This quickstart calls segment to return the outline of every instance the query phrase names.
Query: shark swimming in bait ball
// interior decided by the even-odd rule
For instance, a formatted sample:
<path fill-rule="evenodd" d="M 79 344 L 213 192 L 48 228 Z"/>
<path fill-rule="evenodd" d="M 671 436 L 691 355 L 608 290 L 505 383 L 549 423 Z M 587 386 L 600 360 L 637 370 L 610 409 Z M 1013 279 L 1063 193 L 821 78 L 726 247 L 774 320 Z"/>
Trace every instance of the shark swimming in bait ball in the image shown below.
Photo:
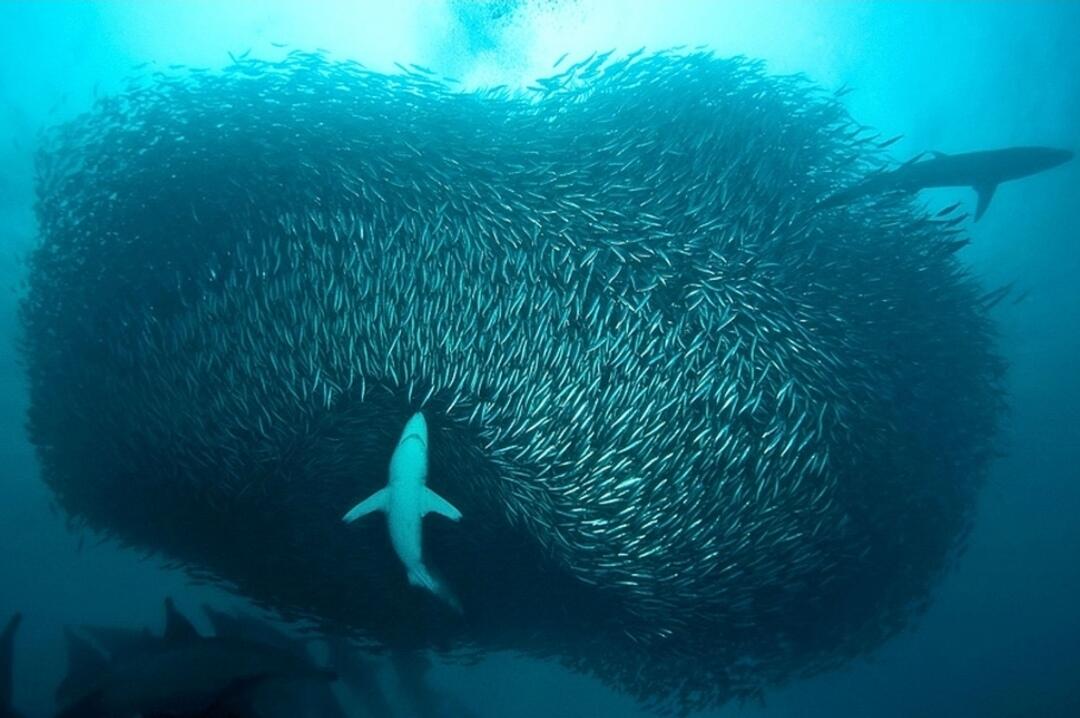
<path fill-rule="evenodd" d="M 928 188 L 970 186 L 978 193 L 978 202 L 974 218 L 977 222 L 986 211 L 999 184 L 1043 172 L 1070 161 L 1074 155 L 1073 151 L 1046 147 L 1012 147 L 1002 149 L 950 155 L 942 152 L 931 152 L 932 158 L 923 160 L 920 155 L 896 169 L 872 174 L 860 182 L 824 200 L 819 206 L 823 208 L 834 207 L 865 196 L 900 190 L 913 192 Z"/>
<path fill-rule="evenodd" d="M 406 423 L 390 461 L 388 485 L 352 508 L 342 519 L 348 524 L 368 514 L 384 510 L 393 548 L 404 566 L 410 585 L 425 588 L 443 600 L 455 610 L 461 612 L 460 604 L 447 587 L 429 572 L 422 559 L 422 517 L 428 513 L 435 512 L 454 521 L 460 520 L 462 515 L 459 510 L 426 486 L 428 463 L 428 432 L 426 420 L 421 412 L 417 412 Z"/>
<path fill-rule="evenodd" d="M 918 178 L 893 175 L 882 200 L 852 200 L 839 211 L 818 211 L 826 196 L 859 185 L 884 157 L 843 105 L 798 77 L 771 76 L 755 61 L 674 51 L 579 65 L 534 90 L 465 94 L 428 76 L 388 75 L 300 51 L 279 64 L 247 60 L 242 72 L 176 73 L 54 129 L 40 144 L 36 210 L 40 232 L 20 313 L 30 399 L 26 417 L 45 481 L 65 511 L 125 543 L 155 551 L 285 614 L 329 623 L 379 650 L 509 652 L 562 662 L 664 712 L 707 710 L 871 653 L 915 617 L 968 532 L 997 445 L 1005 371 L 984 286 L 955 251 L 968 229 L 935 221 L 907 187 Z M 354 503 L 388 484 L 387 465 L 420 396 L 430 432 L 428 484 L 470 516 L 468 532 L 424 524 L 420 469 L 410 472 L 412 563 L 441 579 L 468 609 L 468 620 L 427 620 L 429 591 L 408 590 L 394 554 L 373 545 L 401 528 L 389 488 L 383 499 L 388 525 L 347 526 L 339 519 Z M 952 172 L 920 164 L 921 179 L 986 181 L 1024 158 L 997 155 Z M 362 528 L 366 545 L 331 551 Z M 398 451 L 423 455 L 424 442 L 408 437 Z M 454 476 L 452 494 L 435 475 Z"/>

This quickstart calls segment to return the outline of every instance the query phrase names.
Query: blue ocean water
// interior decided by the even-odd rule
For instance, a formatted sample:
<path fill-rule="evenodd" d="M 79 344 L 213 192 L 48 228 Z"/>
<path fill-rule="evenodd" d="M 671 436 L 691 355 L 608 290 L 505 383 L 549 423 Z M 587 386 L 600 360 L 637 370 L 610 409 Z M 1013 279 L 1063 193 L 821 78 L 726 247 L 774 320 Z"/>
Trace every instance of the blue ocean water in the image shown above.
<path fill-rule="evenodd" d="M 358 60 L 378 71 L 395 72 L 394 62 L 413 63 L 459 78 L 467 89 L 498 84 L 520 86 L 548 73 L 559 56 L 586 57 L 594 51 L 705 45 L 720 55 L 762 58 L 771 74 L 803 73 L 826 89 L 853 88 L 844 101 L 856 120 L 902 139 L 888 149 L 899 160 L 927 151 L 961 152 L 1027 144 L 1080 149 L 1079 5 L 1069 2 L 794 2 L 726 3 L 513 2 L 323 3 L 130 2 L 10 2 L 0 5 L 0 278 L 3 286 L 0 347 L 0 451 L 5 466 L 0 487 L 0 620 L 20 609 L 25 615 L 16 650 L 15 705 L 28 716 L 51 715 L 54 689 L 64 671 L 62 626 L 88 623 L 158 626 L 163 598 L 170 595 L 192 613 L 203 602 L 236 607 L 244 601 L 211 586 L 192 586 L 184 574 L 68 525 L 44 486 L 24 426 L 28 400 L 16 307 L 25 289 L 26 260 L 35 243 L 34 155 L 40 128 L 68 120 L 89 109 L 96 98 L 116 93 L 137 65 L 221 68 L 246 51 L 272 60 L 292 48 L 324 48 L 333 58 Z M 994 308 L 1007 371 L 1008 406 L 998 459 L 983 491 L 966 553 L 936 589 L 925 616 L 866 659 L 767 691 L 763 704 L 729 705 L 714 714 L 735 716 L 1077 715 L 1080 711 L 1080 620 L 1074 607 L 1080 588 L 1080 483 L 1076 482 L 1080 445 L 1080 381 L 1074 368 L 1080 352 L 1079 248 L 1080 164 L 1075 163 L 1000 187 L 985 218 L 968 228 L 972 242 L 960 255 L 989 288 L 1014 283 L 1014 296 Z M 534 716 L 645 715 L 631 699 L 598 682 L 549 663 L 498 654 L 475 666 L 436 664 L 428 679 L 462 714 Z M 975 193 L 965 188 L 927 191 L 921 197 L 936 208 L 960 201 L 972 209 Z"/>

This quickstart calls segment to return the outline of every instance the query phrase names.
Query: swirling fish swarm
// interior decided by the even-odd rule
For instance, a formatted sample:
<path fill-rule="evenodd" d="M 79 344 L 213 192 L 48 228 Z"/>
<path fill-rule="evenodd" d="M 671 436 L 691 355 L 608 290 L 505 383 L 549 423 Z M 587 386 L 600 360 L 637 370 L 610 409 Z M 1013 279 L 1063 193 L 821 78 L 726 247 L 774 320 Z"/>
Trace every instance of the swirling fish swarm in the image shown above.
<path fill-rule="evenodd" d="M 962 543 L 990 459 L 1001 406 L 1001 373 L 986 297 L 954 253 L 965 241 L 957 217 L 929 215 L 905 195 L 891 194 L 823 210 L 818 202 L 882 164 L 881 152 L 835 99 L 798 77 L 771 77 L 754 61 L 675 53 L 586 60 L 528 89 L 464 92 L 418 68 L 391 76 L 299 51 L 276 63 L 243 59 L 222 72 L 187 70 L 149 76 L 43 137 L 36 204 L 42 241 L 32 258 L 23 315 L 31 398 L 29 425 L 46 480 L 72 517 L 291 615 L 349 631 L 372 646 L 431 647 L 455 655 L 510 650 L 562 660 L 659 707 L 696 708 L 743 696 L 865 653 L 910 622 Z M 464 522 L 425 521 L 425 561 L 459 595 L 465 614 L 457 617 L 427 592 L 409 587 L 379 517 L 346 527 L 341 513 L 385 483 L 388 460 L 407 417 L 422 409 L 431 427 L 430 486 L 464 512 Z"/>

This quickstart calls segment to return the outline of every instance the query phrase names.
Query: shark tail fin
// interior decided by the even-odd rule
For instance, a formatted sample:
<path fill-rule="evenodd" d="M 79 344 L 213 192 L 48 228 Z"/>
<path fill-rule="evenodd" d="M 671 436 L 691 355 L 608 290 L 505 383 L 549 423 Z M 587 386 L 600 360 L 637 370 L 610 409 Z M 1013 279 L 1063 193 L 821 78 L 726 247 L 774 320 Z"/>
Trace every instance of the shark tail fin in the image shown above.
<path fill-rule="evenodd" d="M 411 585 L 426 589 L 442 600 L 453 610 L 459 614 L 463 613 L 462 606 L 454 594 L 445 585 L 429 572 L 427 568 L 420 563 L 408 570 L 408 580 Z"/>
<path fill-rule="evenodd" d="M 978 195 L 978 200 L 976 212 L 974 218 L 976 222 L 982 217 L 989 205 L 994 195 L 997 185 L 991 184 L 989 185 L 978 185 L 974 187 Z"/>
<path fill-rule="evenodd" d="M 356 505 L 343 517 L 343 521 L 347 523 L 351 523 L 368 514 L 380 510 L 385 511 L 388 506 L 389 493 L 387 488 L 382 488 L 367 498 Z"/>

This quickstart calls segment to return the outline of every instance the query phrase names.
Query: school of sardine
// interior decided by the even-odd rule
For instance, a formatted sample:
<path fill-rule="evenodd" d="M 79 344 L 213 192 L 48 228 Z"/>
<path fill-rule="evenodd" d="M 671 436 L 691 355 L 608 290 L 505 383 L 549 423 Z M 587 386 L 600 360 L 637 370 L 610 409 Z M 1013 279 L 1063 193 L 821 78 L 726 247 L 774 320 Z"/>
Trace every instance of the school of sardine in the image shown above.
<path fill-rule="evenodd" d="M 767 75 L 759 62 L 682 51 L 587 58 L 524 90 L 466 91 L 418 66 L 393 75 L 299 51 L 276 63 L 243 57 L 223 71 L 188 69 L 144 75 L 82 117 L 47 132 L 38 161 L 39 233 L 22 314 L 31 397 L 29 424 L 48 484 L 73 519 L 235 589 L 285 614 L 346 628 L 372 643 L 481 654 L 504 649 L 554 657 L 654 704 L 693 708 L 717 704 L 864 654 L 908 624 L 960 547 L 990 458 L 1002 405 L 1001 376 L 987 294 L 955 254 L 967 239 L 956 214 L 928 213 L 908 196 L 869 196 L 822 210 L 817 203 L 884 163 L 880 140 L 850 117 L 839 100 L 800 77 Z M 431 430 L 429 484 L 465 514 L 461 524 L 426 522 L 425 558 L 461 599 L 460 618 L 406 582 L 379 522 L 340 523 L 343 511 L 384 484 L 389 457 L 406 418 L 423 410 Z"/>

